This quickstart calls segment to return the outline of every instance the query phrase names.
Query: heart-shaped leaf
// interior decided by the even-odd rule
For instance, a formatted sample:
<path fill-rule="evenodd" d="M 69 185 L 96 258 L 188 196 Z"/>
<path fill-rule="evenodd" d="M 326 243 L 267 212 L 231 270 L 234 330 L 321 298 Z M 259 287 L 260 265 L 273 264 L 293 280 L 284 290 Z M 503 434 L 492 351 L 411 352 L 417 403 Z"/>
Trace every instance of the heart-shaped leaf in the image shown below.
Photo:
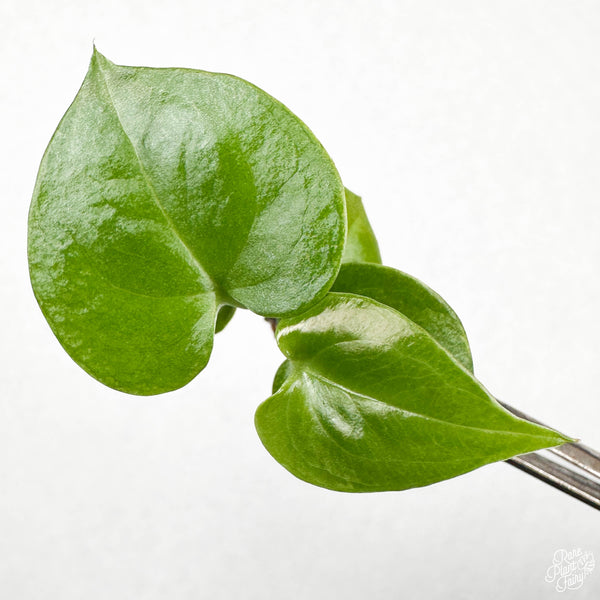
<path fill-rule="evenodd" d="M 135 394 L 154 394 L 182 387 L 204 367 L 211 352 L 217 312 L 224 306 L 241 306 L 265 316 L 289 315 L 303 310 L 325 294 L 339 270 L 345 236 L 344 189 L 332 161 L 307 127 L 279 102 L 247 82 L 232 76 L 185 69 L 154 69 L 116 66 L 95 51 L 82 87 L 54 135 L 42 160 L 32 203 L 29 224 L 29 255 L 31 279 L 36 297 L 55 334 L 74 360 L 100 381 L 112 387 Z M 216 326 L 220 328 L 232 312 L 228 309 Z"/>
<path fill-rule="evenodd" d="M 280 321 L 277 331 L 277 343 L 290 362 L 284 369 L 287 376 L 277 392 L 258 407 L 255 422 L 261 441 L 277 461 L 298 477 L 316 485 L 336 490 L 356 492 L 398 490 L 426 485 L 461 474 L 490 462 L 570 441 L 558 433 L 519 419 L 504 410 L 470 373 L 421 327 L 397 311 L 372 299 L 350 294 L 331 293 L 317 305 L 302 315 Z"/>
<path fill-rule="evenodd" d="M 345 193 L 347 212 L 348 230 L 346 243 L 343 256 L 343 262 L 360 262 L 381 263 L 381 258 L 378 243 L 366 214 L 361 198 L 346 188 Z"/>

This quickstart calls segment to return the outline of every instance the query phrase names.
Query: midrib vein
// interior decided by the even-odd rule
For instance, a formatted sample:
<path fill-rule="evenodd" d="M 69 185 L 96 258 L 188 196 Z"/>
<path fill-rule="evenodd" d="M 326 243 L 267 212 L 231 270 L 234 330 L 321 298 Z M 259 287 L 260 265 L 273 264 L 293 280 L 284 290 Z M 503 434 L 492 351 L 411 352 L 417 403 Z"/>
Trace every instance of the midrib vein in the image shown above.
<path fill-rule="evenodd" d="M 306 374 L 311 376 L 325 384 L 339 389 L 345 393 L 371 402 L 382 403 L 395 412 L 400 412 L 415 417 L 439 423 L 451 427 L 488 433 L 517 436 L 525 436 L 544 439 L 549 437 L 548 435 L 540 434 L 518 432 L 514 431 L 497 429 L 492 429 L 462 424 L 434 417 L 402 408 L 352 390 L 318 373 L 304 365 L 303 369 Z"/>
<path fill-rule="evenodd" d="M 98 60 L 98 68 L 101 74 L 110 104 L 114 112 L 118 122 L 123 132 L 133 151 L 139 166 L 140 171 L 154 201 L 170 229 L 185 251 L 191 261 L 192 264 L 203 277 L 203 283 L 208 280 L 214 287 L 214 283 L 203 266 L 183 238 L 159 199 L 157 192 L 150 178 L 147 173 L 136 147 L 124 126 L 110 90 L 109 84 L 103 69 Z"/>

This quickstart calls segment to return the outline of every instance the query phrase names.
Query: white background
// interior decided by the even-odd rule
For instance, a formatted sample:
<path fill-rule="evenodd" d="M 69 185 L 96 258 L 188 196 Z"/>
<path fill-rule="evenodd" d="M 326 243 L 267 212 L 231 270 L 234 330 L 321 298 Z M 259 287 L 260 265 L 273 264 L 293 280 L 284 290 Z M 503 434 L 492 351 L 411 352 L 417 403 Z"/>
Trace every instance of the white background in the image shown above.
<path fill-rule="evenodd" d="M 111 391 L 85 375 L 60 348 L 31 296 L 26 265 L 26 220 L 30 196 L 42 151 L 85 74 L 94 38 L 101 52 L 120 64 L 192 67 L 233 73 L 250 80 L 284 102 L 311 127 L 334 159 L 347 186 L 363 196 L 386 263 L 416 275 L 442 294 L 461 316 L 470 338 L 479 378 L 495 395 L 600 449 L 600 400 L 598 390 L 600 277 L 600 3 L 593 1 L 359 1 L 249 2 L 114 0 L 1 0 L 0 19 L 1 336 L 0 455 L 0 598 L 13 600 L 248 599 L 552 598 L 558 594 L 543 579 L 556 548 L 583 548 L 600 557 L 599 513 L 503 463 L 431 487 L 399 493 L 348 495 L 318 489 L 292 478 L 262 447 L 252 425 L 255 407 L 266 397 L 280 356 L 267 325 L 251 314 L 240 314 L 218 340 L 209 368 L 183 390 L 160 397 L 138 398 Z M 597 598 L 600 591 L 600 566 L 570 598 Z"/>

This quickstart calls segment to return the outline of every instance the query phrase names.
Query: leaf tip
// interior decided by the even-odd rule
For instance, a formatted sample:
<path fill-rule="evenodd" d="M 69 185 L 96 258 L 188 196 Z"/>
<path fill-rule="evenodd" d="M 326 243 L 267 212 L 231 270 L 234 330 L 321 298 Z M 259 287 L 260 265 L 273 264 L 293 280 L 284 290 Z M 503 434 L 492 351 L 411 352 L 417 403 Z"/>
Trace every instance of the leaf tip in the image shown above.
<path fill-rule="evenodd" d="M 559 434 L 562 441 L 559 445 L 560 445 L 568 443 L 579 443 L 581 442 L 581 438 L 576 438 L 560 433 L 562 434 Z"/>
<path fill-rule="evenodd" d="M 544 447 L 548 448 L 560 446 L 564 444 L 575 443 L 581 440 L 571 437 L 556 430 L 551 428 L 545 427 L 544 429 L 550 434 L 547 438 L 547 445 Z"/>
<path fill-rule="evenodd" d="M 98 49 L 96 45 L 95 38 L 93 41 L 93 49 L 91 61 L 91 65 L 96 64 L 104 66 L 112 66 L 114 63 L 104 56 Z"/>

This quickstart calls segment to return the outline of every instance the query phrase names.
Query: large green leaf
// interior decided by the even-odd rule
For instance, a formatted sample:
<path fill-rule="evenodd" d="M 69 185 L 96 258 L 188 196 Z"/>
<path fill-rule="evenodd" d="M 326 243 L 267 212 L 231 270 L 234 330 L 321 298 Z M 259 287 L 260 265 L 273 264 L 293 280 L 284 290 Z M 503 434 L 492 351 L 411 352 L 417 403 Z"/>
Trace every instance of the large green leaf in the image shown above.
<path fill-rule="evenodd" d="M 277 461 L 298 477 L 316 485 L 336 490 L 356 492 L 397 490 L 426 485 L 461 474 L 490 462 L 569 441 L 558 433 L 519 419 L 504 410 L 470 373 L 421 327 L 397 311 L 372 299 L 352 294 L 331 293 L 303 315 L 281 320 L 277 330 L 277 342 L 290 363 L 282 370 L 285 380 L 277 392 L 258 407 L 255 423 L 262 442 Z"/>
<path fill-rule="evenodd" d="M 348 230 L 346 243 L 343 256 L 343 262 L 360 262 L 381 263 L 381 258 L 378 243 L 366 214 L 361 198 L 346 188 L 345 193 L 347 212 Z"/>
<path fill-rule="evenodd" d="M 430 335 L 468 370 L 473 371 L 473 364 L 469 344 L 463 326 L 455 312 L 437 293 L 416 278 L 390 267 L 373 264 L 348 263 L 343 265 L 333 286 L 331 291 L 351 293 L 372 298 L 395 309 L 426 330 Z"/>
<path fill-rule="evenodd" d="M 218 311 L 226 306 L 242 306 L 267 317 L 300 313 L 327 292 L 339 269 L 345 236 L 344 190 L 333 162 L 306 126 L 276 100 L 247 82 L 232 76 L 185 69 L 157 69 L 116 66 L 96 51 L 80 91 L 58 127 L 41 162 L 29 218 L 29 253 L 31 280 L 41 308 L 62 345 L 83 368 L 109 386 L 132 393 L 154 394 L 182 387 L 204 367 L 210 355 Z M 227 309 L 216 326 L 221 327 L 232 311 Z"/>

